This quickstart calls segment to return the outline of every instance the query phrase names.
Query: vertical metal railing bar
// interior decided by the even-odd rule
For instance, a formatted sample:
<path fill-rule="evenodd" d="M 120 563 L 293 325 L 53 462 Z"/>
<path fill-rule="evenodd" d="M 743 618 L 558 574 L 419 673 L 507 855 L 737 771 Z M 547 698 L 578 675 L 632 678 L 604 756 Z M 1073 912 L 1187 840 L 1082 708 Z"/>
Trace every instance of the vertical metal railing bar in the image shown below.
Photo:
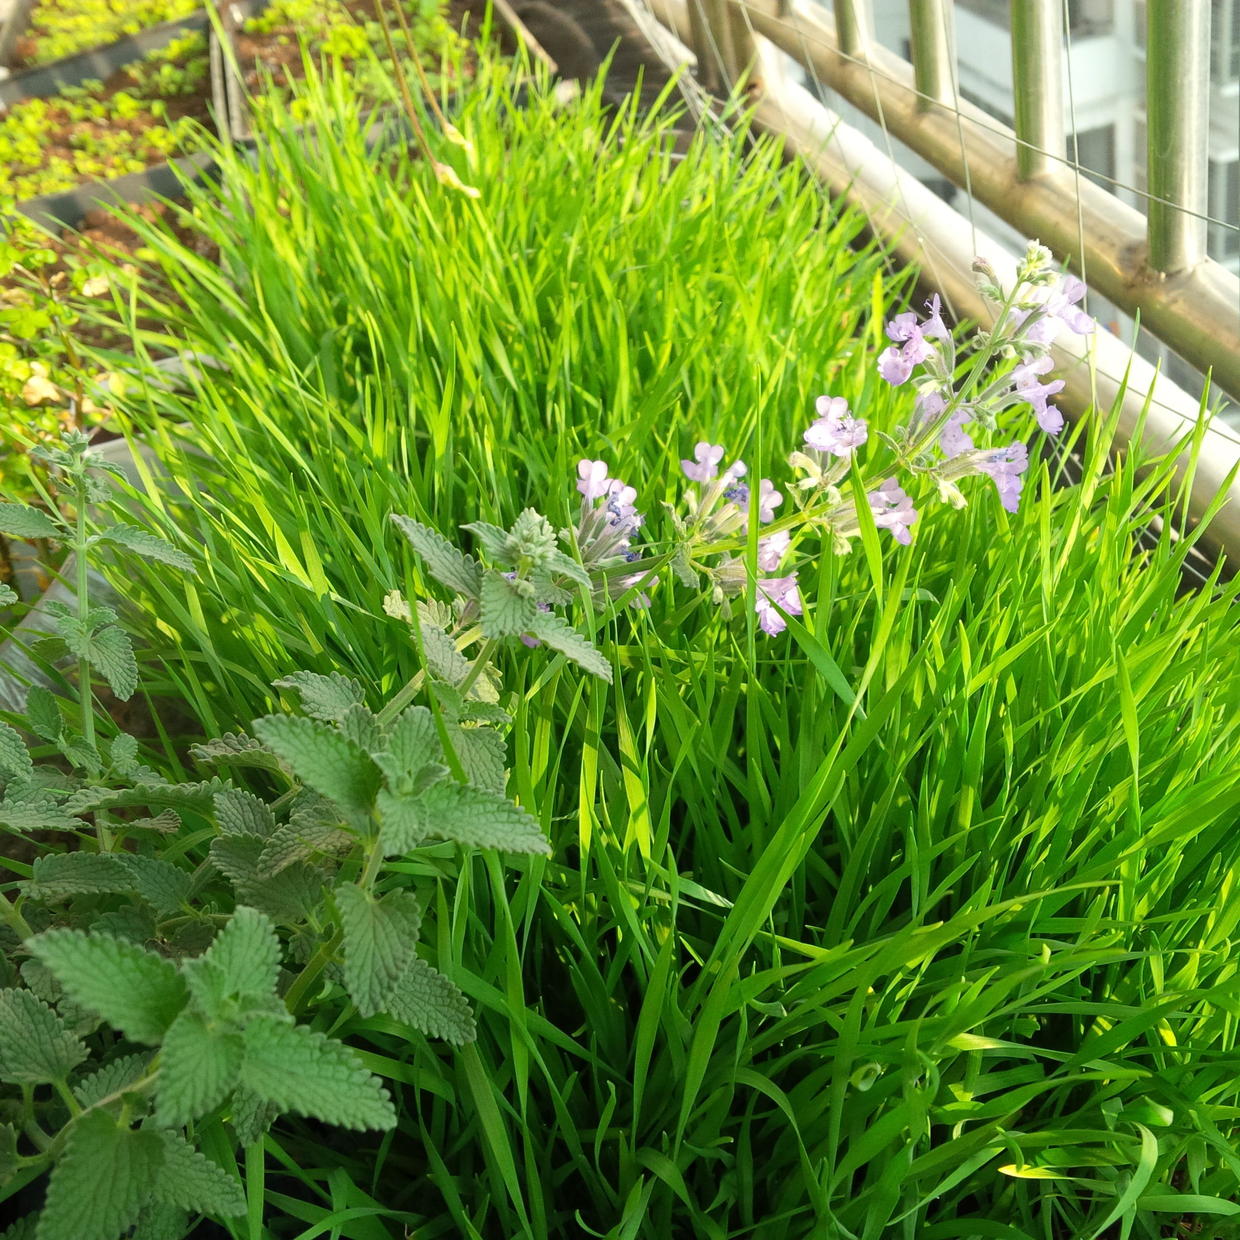
<path fill-rule="evenodd" d="M 779 14 L 777 0 L 735 0 L 746 8 L 756 31 L 796 59 L 809 59 L 821 80 L 868 115 L 881 121 L 886 129 L 952 179 L 961 179 L 960 140 L 963 131 L 969 156 L 972 191 L 979 202 L 992 209 L 1027 236 L 1038 238 L 1062 256 L 1075 255 L 1082 232 L 1089 242 L 1090 279 L 1098 291 L 1130 314 L 1140 312 L 1142 325 L 1200 370 L 1213 370 L 1217 386 L 1240 398 L 1240 287 L 1235 276 L 1210 259 L 1168 278 L 1149 271 L 1145 250 L 1146 222 L 1139 212 L 1092 183 L 1061 170 L 1025 183 L 1016 177 L 1015 133 L 964 100 L 954 109 L 919 110 L 910 63 L 874 42 L 863 60 L 842 56 L 832 27 L 821 10 L 796 2 L 787 14 Z"/>
<path fill-rule="evenodd" d="M 1069 0 L 1061 0 L 1060 6 L 1063 36 L 1067 41 L 1068 53 L 1065 59 L 1067 95 L 1072 137 L 1071 167 L 1074 184 L 1074 200 L 1076 208 L 1077 244 L 1075 259 L 1081 278 L 1086 284 L 1085 305 L 1087 309 L 1093 297 L 1088 284 L 1088 258 L 1081 195 L 1082 173 L 1079 148 L 1079 128 L 1076 109 L 1076 100 L 1071 57 L 1071 32 L 1072 24 Z"/>
<path fill-rule="evenodd" d="M 1062 161 L 1066 155 L 1066 139 L 1063 115 L 1063 50 L 1062 19 L 1059 7 L 1042 0 L 1011 0 L 1012 65 L 1014 93 L 1014 126 L 1017 138 L 1017 172 L 1021 180 L 1029 180 L 1044 174 L 1052 167 L 1052 160 Z"/>
<path fill-rule="evenodd" d="M 921 106 L 926 109 L 933 103 L 952 105 L 955 99 L 953 64 L 955 55 L 951 6 L 943 0 L 909 0 L 910 41 L 915 85 L 922 98 Z"/>
<path fill-rule="evenodd" d="M 840 52 L 847 56 L 862 56 L 874 39 L 874 27 L 871 3 L 866 0 L 833 0 L 836 35 Z"/>
<path fill-rule="evenodd" d="M 935 288 L 953 295 L 965 315 L 989 323 L 994 308 L 977 294 L 971 266 L 974 254 L 985 254 L 1006 284 L 1014 280 L 1015 263 L 995 241 L 980 233 L 976 245 L 969 245 L 959 213 L 882 154 L 874 143 L 818 103 L 802 87 L 776 80 L 758 98 L 755 117 L 759 125 L 780 134 L 821 175 L 833 193 L 842 194 L 861 208 L 901 260 L 926 265 L 926 258 L 936 254 L 944 261 Z M 1196 468 L 1187 498 L 1189 516 L 1199 518 L 1240 459 L 1240 438 L 1217 422 L 1204 428 L 1205 448 L 1194 461 L 1183 449 L 1184 438 L 1197 422 L 1198 404 L 1119 339 L 1101 331 L 1087 338 L 1070 337 L 1055 347 L 1056 360 L 1067 385 L 1060 398 L 1065 411 L 1081 414 L 1096 404 L 1103 409 L 1118 401 L 1118 445 L 1140 435 L 1157 451 L 1181 449 L 1176 474 Z M 1240 506 L 1232 503 L 1217 514 L 1203 541 L 1213 548 L 1240 549 Z M 646 0 L 673 29 L 684 29 L 685 0 Z M 769 20 L 775 13 L 748 3 L 745 7 L 755 32 L 766 38 L 787 32 Z M 815 14 L 815 27 L 805 41 L 814 42 L 828 28 L 825 19 Z M 1024 196 L 1040 193 L 1042 184 L 1018 185 L 1012 170 L 1011 177 Z M 911 108 L 899 108 L 901 122 L 921 115 Z M 1109 197 L 1088 182 L 1083 188 L 1093 196 Z M 823 58 L 824 76 L 836 62 L 833 56 Z M 1207 294 L 1213 271 L 1200 272 Z M 979 163 L 979 177 L 989 166 Z M 1015 135 L 1007 131 L 1009 149 Z M 1062 194 L 1062 184 L 1049 187 Z"/>
<path fill-rule="evenodd" d="M 1200 138 L 1209 130 L 1210 0 L 1148 0 L 1146 52 L 1148 179 L 1151 195 L 1148 222 L 1149 261 L 1154 270 L 1168 274 L 1191 269 L 1206 257 L 1207 172 L 1205 147 Z"/>

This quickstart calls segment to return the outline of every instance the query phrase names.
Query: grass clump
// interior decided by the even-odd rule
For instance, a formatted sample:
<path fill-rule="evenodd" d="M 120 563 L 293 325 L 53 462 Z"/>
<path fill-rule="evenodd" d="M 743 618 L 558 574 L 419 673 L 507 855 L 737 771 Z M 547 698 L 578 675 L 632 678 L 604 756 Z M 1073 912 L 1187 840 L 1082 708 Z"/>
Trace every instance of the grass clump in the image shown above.
<path fill-rule="evenodd" d="M 401 1096 L 395 1140 L 323 1150 L 318 1130 L 282 1119 L 265 1143 L 271 1206 L 311 1225 L 373 1208 L 367 1235 L 698 1237 L 1160 1237 L 1187 1226 L 1222 1236 L 1238 1192 L 1234 934 L 1239 682 L 1234 584 L 1180 594 L 1179 490 L 1168 460 L 1110 453 L 1118 413 L 1100 411 L 1069 434 L 1085 481 L 1057 487 L 1056 458 L 1034 463 L 1017 513 L 979 492 L 961 512 L 927 503 L 910 548 L 882 547 L 871 528 L 851 556 L 822 555 L 801 579 L 804 621 L 773 642 L 684 592 L 654 591 L 648 609 L 592 621 L 613 679 L 588 678 L 545 649 L 500 656 L 498 699 L 508 716 L 509 791 L 548 833 L 552 853 L 504 870 L 495 857 L 451 850 L 391 863 L 393 878 L 430 887 L 439 948 L 477 1012 L 476 1042 L 436 1053 L 327 990 L 318 1016 Z M 136 336 L 146 355 L 176 349 L 190 362 L 183 385 L 154 384 L 124 408 L 167 472 L 144 515 L 198 564 L 191 579 L 129 564 L 123 583 L 152 656 L 152 688 L 183 703 L 193 735 L 222 733 L 274 705 L 271 685 L 294 670 L 347 673 L 376 707 L 423 667 L 406 623 L 384 597 L 426 598 L 426 584 L 388 522 L 393 511 L 453 538 L 466 521 L 508 527 L 529 504 L 569 525 L 577 459 L 605 456 L 643 495 L 654 541 L 672 538 L 661 509 L 695 440 L 726 443 L 765 474 L 796 445 L 815 395 L 844 392 L 875 430 L 893 433 L 912 403 L 875 376 L 882 321 L 907 293 L 851 212 L 829 204 L 769 144 L 699 143 L 675 163 L 660 132 L 603 113 L 594 95 L 566 109 L 486 61 L 454 122 L 471 145 L 433 144 L 481 197 L 450 194 L 399 144 L 371 152 L 341 85 L 304 96 L 315 127 L 308 143 L 274 115 L 253 163 L 225 156 L 221 206 L 197 205 L 222 258 L 217 270 L 154 228 L 145 231 L 177 298 L 156 306 L 168 328 Z M 164 768 L 180 762 L 176 738 L 165 738 Z"/>

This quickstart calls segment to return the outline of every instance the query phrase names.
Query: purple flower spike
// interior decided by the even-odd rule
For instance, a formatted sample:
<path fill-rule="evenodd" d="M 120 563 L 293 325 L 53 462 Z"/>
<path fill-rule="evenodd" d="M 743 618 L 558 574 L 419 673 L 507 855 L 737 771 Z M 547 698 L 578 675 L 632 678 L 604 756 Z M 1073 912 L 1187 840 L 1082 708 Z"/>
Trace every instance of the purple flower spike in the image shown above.
<path fill-rule="evenodd" d="M 773 485 L 769 479 L 761 479 L 758 501 L 760 523 L 765 524 L 771 522 L 774 518 L 774 510 L 782 504 L 783 496 Z"/>
<path fill-rule="evenodd" d="M 1022 442 L 1018 441 L 1008 447 L 980 453 L 976 465 L 977 469 L 993 479 L 998 490 L 1002 505 L 1008 512 L 1016 512 L 1023 484 L 1022 476 L 1028 465 L 1027 446 Z"/>
<path fill-rule="evenodd" d="M 1094 319 L 1076 305 L 1086 293 L 1087 287 L 1083 282 L 1074 276 L 1068 274 L 1059 288 L 1052 293 L 1047 302 L 1047 309 L 1074 333 L 1085 335 L 1092 333 L 1096 325 Z"/>
<path fill-rule="evenodd" d="M 1048 404 L 1048 398 L 1060 392 L 1065 386 L 1064 380 L 1055 380 L 1049 383 L 1039 383 L 1039 377 L 1053 368 L 1053 360 L 1048 356 L 1032 359 L 1016 367 L 1012 374 L 1016 391 L 1034 409 L 1040 429 L 1052 434 L 1058 433 L 1063 428 L 1063 418 L 1059 410 Z"/>
<path fill-rule="evenodd" d="M 783 577 L 758 579 L 755 609 L 759 619 L 759 628 L 772 637 L 786 629 L 786 621 L 776 607 L 791 615 L 798 616 L 802 615 L 802 607 L 798 592 L 796 574 Z"/>
<path fill-rule="evenodd" d="M 950 459 L 958 456 L 965 452 L 973 450 L 974 446 L 973 439 L 962 429 L 969 412 L 966 408 L 960 408 L 950 417 L 940 432 L 939 444 L 944 456 Z"/>
<path fill-rule="evenodd" d="M 821 396 L 816 400 L 816 410 L 820 416 L 805 432 L 803 438 L 808 447 L 840 457 L 848 457 L 854 449 L 865 443 L 868 435 L 867 423 L 862 419 L 852 417 L 845 398 L 840 397 Z"/>
<path fill-rule="evenodd" d="M 918 515 L 909 496 L 902 489 L 895 478 L 889 478 L 877 489 L 867 494 L 875 524 L 880 528 L 888 528 L 897 542 L 907 546 L 911 541 L 910 527 L 917 519 Z"/>
<path fill-rule="evenodd" d="M 602 497 L 608 492 L 608 465 L 604 461 L 581 460 L 577 467 L 578 477 L 577 488 L 586 500 L 594 500 Z"/>
<path fill-rule="evenodd" d="M 878 366 L 881 377 L 895 386 L 903 384 L 911 375 L 914 366 L 935 355 L 935 350 L 925 339 L 925 328 L 929 328 L 932 334 L 936 334 L 941 330 L 946 336 L 946 330 L 938 316 L 937 302 L 933 307 L 933 318 L 925 325 L 919 325 L 915 312 L 905 312 L 897 315 L 886 327 L 888 337 L 895 344 L 880 355 Z"/>
<path fill-rule="evenodd" d="M 777 571 L 783 558 L 789 547 L 792 535 L 787 531 L 781 531 L 768 536 L 758 542 L 757 566 L 762 572 L 773 573 Z"/>
<path fill-rule="evenodd" d="M 682 460 L 681 463 L 684 474 L 692 481 L 704 483 L 714 478 L 724 453 L 723 447 L 719 445 L 712 445 L 704 441 L 696 444 L 694 451 L 695 461 Z"/>

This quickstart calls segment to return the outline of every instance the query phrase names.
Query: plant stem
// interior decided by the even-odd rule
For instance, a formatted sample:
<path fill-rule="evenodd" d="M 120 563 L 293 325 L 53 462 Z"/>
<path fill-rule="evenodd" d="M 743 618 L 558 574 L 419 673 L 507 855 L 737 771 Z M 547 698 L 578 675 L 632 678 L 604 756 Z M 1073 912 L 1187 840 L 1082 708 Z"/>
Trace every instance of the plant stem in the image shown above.
<path fill-rule="evenodd" d="M 79 476 L 76 492 L 76 529 L 74 549 L 76 577 L 76 598 L 78 620 L 84 631 L 88 609 L 89 572 L 86 554 L 86 533 L 87 505 L 85 479 Z M 95 745 L 94 707 L 89 660 L 81 655 L 78 660 L 78 671 L 81 724 L 83 739 L 92 750 Z"/>
<path fill-rule="evenodd" d="M 295 1015 L 310 988 L 318 979 L 338 949 L 343 939 L 343 932 L 338 928 L 332 936 L 321 944 L 314 955 L 291 985 L 285 996 L 285 1007 Z"/>
<path fill-rule="evenodd" d="M 464 679 L 456 688 L 463 699 L 467 698 L 469 692 L 492 657 L 499 644 L 497 639 L 487 639 L 475 659 L 468 673 Z"/>
<path fill-rule="evenodd" d="M 31 937 L 33 933 L 31 928 L 12 901 L 8 898 L 7 894 L 0 892 L 0 918 L 11 927 L 21 940 Z"/>

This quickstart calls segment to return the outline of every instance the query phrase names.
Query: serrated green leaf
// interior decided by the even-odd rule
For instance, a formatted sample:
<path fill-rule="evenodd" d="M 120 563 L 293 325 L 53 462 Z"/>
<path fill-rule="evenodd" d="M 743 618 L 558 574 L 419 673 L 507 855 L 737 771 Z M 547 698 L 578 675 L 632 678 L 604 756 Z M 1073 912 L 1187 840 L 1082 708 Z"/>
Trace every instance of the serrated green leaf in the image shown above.
<path fill-rule="evenodd" d="M 109 761 L 114 770 L 123 774 L 129 773 L 136 765 L 138 750 L 138 743 L 137 738 L 126 733 L 120 733 L 110 743 L 108 752 L 109 756 Z"/>
<path fill-rule="evenodd" d="M 90 787 L 82 788 L 66 800 L 64 807 L 68 812 L 79 813 L 100 809 L 144 807 L 149 809 L 162 808 L 205 813 L 212 809 L 215 795 L 229 786 L 216 776 L 209 780 L 167 785 L 161 781 L 143 780 L 123 788 Z"/>
<path fill-rule="evenodd" d="M 565 576 L 587 589 L 591 587 L 592 583 L 588 571 L 576 561 L 559 550 L 552 550 L 547 555 L 543 568 L 545 572 Z"/>
<path fill-rule="evenodd" d="M 15 778 L 27 778 L 32 774 L 33 766 L 30 754 L 19 733 L 7 724 L 0 723 L 0 780 Z"/>
<path fill-rule="evenodd" d="M 172 834 L 178 831 L 182 824 L 181 816 L 174 810 L 164 810 L 159 815 L 126 821 L 123 825 L 123 832 L 127 834 L 134 831 L 147 830 L 154 831 L 161 834 Z"/>
<path fill-rule="evenodd" d="M 506 744 L 504 738 L 491 727 L 462 727 L 450 721 L 446 727 L 459 762 L 469 782 L 473 785 L 502 794 L 506 784 Z"/>
<path fill-rule="evenodd" d="M 92 1107 L 104 1099 L 116 1094 L 132 1085 L 144 1076 L 150 1063 L 151 1056 L 147 1054 L 131 1054 L 112 1061 L 74 1084 L 73 1093 L 83 1108 Z"/>
<path fill-rule="evenodd" d="M 32 879 L 26 886 L 27 895 L 36 900 L 59 900 L 86 893 L 118 893 L 133 892 L 136 888 L 135 877 L 121 857 L 110 854 L 77 853 L 46 854 L 36 859 L 32 868 Z"/>
<path fill-rule="evenodd" d="M 301 782 L 334 802 L 347 812 L 359 816 L 369 813 L 380 782 L 379 771 L 370 757 L 355 744 L 323 722 L 294 716 L 267 716 L 254 721 L 254 730 L 259 739 L 283 760 Z"/>
<path fill-rule="evenodd" d="M 20 596 L 11 587 L 4 583 L 0 583 L 0 607 L 10 607 L 20 601 Z"/>
<path fill-rule="evenodd" d="M 74 1119 L 62 1154 L 53 1167 L 38 1228 L 38 1240 L 114 1240 L 137 1219 L 142 1205 L 155 1187 L 164 1158 L 163 1145 L 156 1131 L 121 1128 L 107 1111 L 95 1108 Z"/>
<path fill-rule="evenodd" d="M 165 1202 L 150 1202 L 144 1205 L 129 1240 L 185 1240 L 190 1231 L 190 1219 L 185 1210 Z"/>
<path fill-rule="evenodd" d="M 60 736 L 63 729 L 63 723 L 57 698 L 42 686 L 33 686 L 28 689 L 25 708 L 26 712 L 26 722 L 32 732 L 44 740 L 54 741 Z"/>
<path fill-rule="evenodd" d="M 133 879 L 133 891 L 161 917 L 170 917 L 182 910 L 188 901 L 191 884 L 191 876 L 189 872 L 171 863 L 158 858 L 132 855 L 126 855 L 120 858 Z M 131 829 L 131 824 L 126 824 L 126 830 Z"/>
<path fill-rule="evenodd" d="M 45 830 L 74 831 L 84 830 L 88 826 L 79 818 L 73 817 L 62 809 L 50 803 L 6 800 L 0 802 L 0 826 L 18 832 Z"/>
<path fill-rule="evenodd" d="M 22 963 L 19 970 L 22 978 L 31 991 L 54 1008 L 71 1031 L 78 1036 L 83 1036 L 96 1030 L 100 1023 L 100 1018 L 75 1003 L 65 994 L 64 990 L 49 969 L 38 960 L 30 958 Z"/>
<path fill-rule="evenodd" d="M 403 781 L 413 781 L 425 766 L 442 762 L 443 754 L 433 716 L 427 708 L 420 706 L 406 708 L 389 729 L 384 744 L 384 753 L 375 755 L 375 760 L 394 787 L 401 787 Z"/>
<path fill-rule="evenodd" d="M 465 525 L 462 529 L 473 534 L 489 557 L 508 566 L 510 557 L 509 532 L 490 523 L 478 521 Z"/>
<path fill-rule="evenodd" d="M 58 1014 L 46 1003 L 30 991 L 23 989 L 0 989 L 0 1079 L 10 1084 L 31 1085 L 62 1080 L 88 1056 L 85 1044 L 69 1030 Z"/>
<path fill-rule="evenodd" d="M 456 1045 L 472 1042 L 476 1036 L 476 1027 L 468 1001 L 456 985 L 416 955 L 385 1003 L 384 1010 L 394 1018 L 417 1029 L 425 1034 L 442 1038 Z"/>
<path fill-rule="evenodd" d="M 165 1130 L 159 1134 L 164 1144 L 164 1160 L 163 1171 L 155 1190 L 156 1197 L 160 1200 L 193 1212 L 231 1216 L 242 1214 L 246 1208 L 246 1197 L 239 1181 L 195 1149 L 179 1135 Z"/>
<path fill-rule="evenodd" d="M 309 814 L 301 815 L 293 814 L 287 823 L 280 825 L 265 844 L 258 863 L 258 876 L 264 878 L 274 877 L 292 863 L 312 857 L 317 854 L 337 852 L 354 844 L 356 837 L 340 828 L 336 823 Z"/>
<path fill-rule="evenodd" d="M 420 634 L 423 653 L 430 676 L 454 685 L 459 684 L 468 674 L 470 663 L 458 649 L 455 642 L 442 627 L 420 618 Z"/>
<path fill-rule="evenodd" d="M 243 1005 L 274 1000 L 280 964 L 280 945 L 274 927 L 268 917 L 254 908 L 240 906 L 220 931 L 202 958 L 219 968 L 227 983 L 231 994 Z"/>
<path fill-rule="evenodd" d="M 270 878 L 256 877 L 235 884 L 238 899 L 270 916 L 276 923 L 292 926 L 302 923 L 315 913 L 321 903 L 323 878 L 320 872 L 301 862 L 294 862 Z"/>
<path fill-rule="evenodd" d="M 89 924 L 92 930 L 119 939 L 142 945 L 156 937 L 156 924 L 151 910 L 134 903 L 130 903 L 113 910 L 90 917 Z"/>
<path fill-rule="evenodd" d="M 594 645 L 560 616 L 549 612 L 538 612 L 526 630 L 549 647 L 564 655 L 587 671 L 600 677 L 610 683 L 612 679 L 612 666 Z"/>
<path fill-rule="evenodd" d="M 391 519 L 426 565 L 427 569 L 436 580 L 449 589 L 468 598 L 476 598 L 481 584 L 482 570 L 473 558 L 461 552 L 436 531 L 400 514 L 393 514 Z"/>
<path fill-rule="evenodd" d="M 97 631 L 89 638 L 84 652 L 80 652 L 103 677 L 116 697 L 125 702 L 133 695 L 138 683 L 138 666 L 130 638 L 119 626 L 111 625 Z"/>
<path fill-rule="evenodd" d="M 391 1100 L 379 1078 L 368 1072 L 354 1053 L 347 1046 L 307 1027 L 282 1023 L 273 1017 L 257 1017 L 245 1030 L 245 1053 L 241 1073 L 241 1083 L 259 1097 L 286 1111 L 354 1129 L 389 1129 L 395 1126 L 396 1116 Z"/>
<path fill-rule="evenodd" d="M 210 842 L 209 857 L 212 865 L 235 884 L 243 883 L 258 877 L 259 860 L 266 841 L 264 837 L 252 834 L 238 834 L 218 837 Z"/>
<path fill-rule="evenodd" d="M 338 722 L 354 705 L 363 706 L 365 697 L 361 683 L 336 671 L 324 675 L 300 670 L 273 682 L 275 687 L 292 689 L 299 694 L 302 712 L 314 718 L 329 722 Z"/>
<path fill-rule="evenodd" d="M 405 796 L 383 789 L 377 796 L 377 808 L 380 820 L 380 843 L 384 856 L 402 855 L 415 849 L 427 837 L 429 824 L 425 813 L 423 799 L 418 795 Z"/>
<path fill-rule="evenodd" d="M 160 1123 L 173 1127 L 181 1127 L 208 1113 L 225 1100 L 237 1082 L 243 1056 L 242 1035 L 233 1025 L 213 1020 L 195 1009 L 187 1008 L 173 1022 L 162 1044 L 159 1075 L 156 1087 L 156 1113 Z"/>
<path fill-rule="evenodd" d="M 383 747 L 382 732 L 375 715 L 362 705 L 354 705 L 347 710 L 336 723 L 339 733 L 367 754 L 372 755 Z"/>
<path fill-rule="evenodd" d="M 255 795 L 241 789 L 229 788 L 214 794 L 215 817 L 220 830 L 227 835 L 249 835 L 267 837 L 275 830 L 276 824 L 274 815 L 268 805 Z"/>
<path fill-rule="evenodd" d="M 336 889 L 335 898 L 343 934 L 345 985 L 361 1016 L 371 1016 L 380 1010 L 412 958 L 420 927 L 422 912 L 416 897 L 411 892 L 396 890 L 379 899 L 351 883 Z"/>
<path fill-rule="evenodd" d="M 230 1118 L 238 1143 L 244 1146 L 252 1144 L 264 1134 L 280 1113 L 280 1108 L 260 1098 L 251 1091 L 239 1086 L 234 1093 L 231 1105 L 232 1114 Z"/>
<path fill-rule="evenodd" d="M 487 572 L 480 593 L 480 616 L 483 633 L 489 639 L 520 635 L 530 631 L 539 612 L 532 595 L 524 593 L 519 582 L 510 581 L 498 572 Z"/>
<path fill-rule="evenodd" d="M 49 968 L 72 1001 L 103 1018 L 133 1041 L 157 1045 L 185 1003 L 188 995 L 185 983 L 172 963 L 148 951 L 113 938 L 66 929 L 52 929 L 25 942 L 26 949 Z"/>
<path fill-rule="evenodd" d="M 432 835 L 470 846 L 513 852 L 550 855 L 550 845 L 535 819 L 524 810 L 505 798 L 480 788 L 445 782 L 434 786 L 421 795 L 428 832 Z"/>
<path fill-rule="evenodd" d="M 154 560 L 184 571 L 193 572 L 195 565 L 191 557 L 165 540 L 141 528 L 123 523 L 117 523 L 99 532 L 95 537 L 100 541 L 116 544 L 134 552 L 141 557 Z"/>
<path fill-rule="evenodd" d="M 206 742 L 189 746 L 189 753 L 193 761 L 259 769 L 278 772 L 282 769 L 279 760 L 259 740 L 244 733 L 227 733 L 222 736 Z"/>
<path fill-rule="evenodd" d="M 23 539 L 51 538 L 59 540 L 65 538 L 65 532 L 44 512 L 23 504 L 8 502 L 0 502 L 0 534 Z"/>

